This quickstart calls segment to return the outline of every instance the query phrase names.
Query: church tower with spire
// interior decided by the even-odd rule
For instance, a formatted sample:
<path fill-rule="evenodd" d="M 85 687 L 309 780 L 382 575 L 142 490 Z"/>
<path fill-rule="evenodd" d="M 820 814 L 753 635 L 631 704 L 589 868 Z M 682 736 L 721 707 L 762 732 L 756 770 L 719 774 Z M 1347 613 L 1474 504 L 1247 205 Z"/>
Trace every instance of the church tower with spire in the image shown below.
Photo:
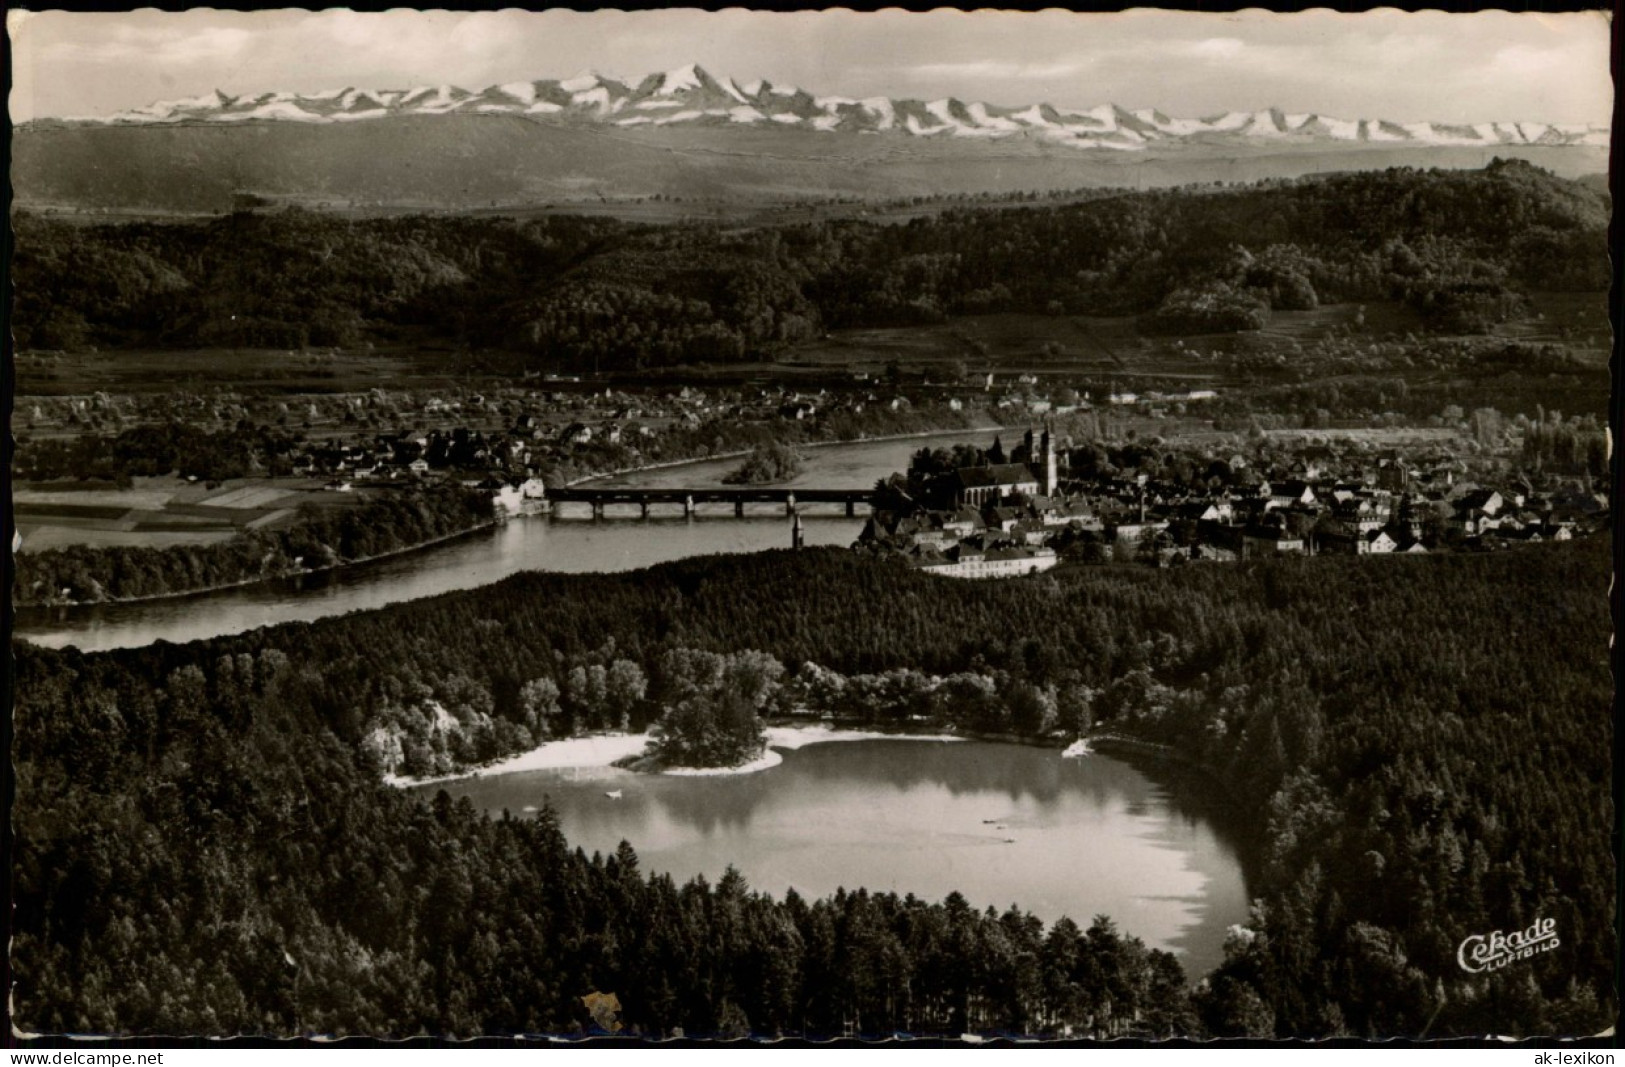
<path fill-rule="evenodd" d="M 1044 496 L 1053 496 L 1058 490 L 1058 466 L 1053 437 L 1047 423 L 1040 438 L 1041 491 Z"/>

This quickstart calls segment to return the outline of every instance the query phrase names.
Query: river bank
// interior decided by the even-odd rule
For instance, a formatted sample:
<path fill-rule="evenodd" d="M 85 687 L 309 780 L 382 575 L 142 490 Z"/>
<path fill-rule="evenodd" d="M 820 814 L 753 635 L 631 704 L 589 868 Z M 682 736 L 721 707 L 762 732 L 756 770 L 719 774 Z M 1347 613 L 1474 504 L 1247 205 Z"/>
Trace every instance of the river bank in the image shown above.
<path fill-rule="evenodd" d="M 493 518 L 462 529 L 385 552 L 341 561 L 323 566 L 290 568 L 239 580 L 141 596 L 107 596 L 95 599 L 73 598 L 50 598 L 18 601 L 16 606 L 33 610 L 84 609 L 105 606 L 174 601 L 255 587 L 282 580 L 338 572 L 371 563 L 421 552 L 496 526 L 501 520 Z M 899 434 L 809 443 L 797 446 L 808 450 L 924 439 L 948 435 L 1008 432 L 1018 427 L 990 426 L 986 427 L 936 429 Z M 610 479 L 719 462 L 751 455 L 751 449 L 593 473 L 566 483 L 572 486 Z"/>
<path fill-rule="evenodd" d="M 462 538 L 479 531 L 493 528 L 499 522 L 495 517 L 461 529 L 384 552 L 340 561 L 317 567 L 298 567 L 240 580 L 165 593 L 128 597 L 111 596 L 93 600 L 57 599 L 51 598 L 41 601 L 22 600 L 17 602 L 18 607 L 45 609 L 80 608 L 107 605 L 122 605 L 175 600 L 255 586 L 276 581 L 336 572 L 347 568 L 402 556 Z"/>

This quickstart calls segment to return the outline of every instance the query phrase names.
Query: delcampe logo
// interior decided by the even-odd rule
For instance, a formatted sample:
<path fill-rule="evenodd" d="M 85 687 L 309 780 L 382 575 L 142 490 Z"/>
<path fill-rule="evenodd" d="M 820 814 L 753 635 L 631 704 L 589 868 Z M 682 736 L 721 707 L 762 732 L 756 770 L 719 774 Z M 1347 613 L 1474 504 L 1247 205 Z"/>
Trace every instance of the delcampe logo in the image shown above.
<path fill-rule="evenodd" d="M 1471 974 L 1498 970 L 1517 960 L 1523 960 L 1558 947 L 1561 943 L 1555 930 L 1555 920 L 1543 917 L 1524 930 L 1508 933 L 1497 931 L 1487 935 L 1475 934 L 1465 939 L 1458 948 L 1457 959 L 1460 966 Z"/>

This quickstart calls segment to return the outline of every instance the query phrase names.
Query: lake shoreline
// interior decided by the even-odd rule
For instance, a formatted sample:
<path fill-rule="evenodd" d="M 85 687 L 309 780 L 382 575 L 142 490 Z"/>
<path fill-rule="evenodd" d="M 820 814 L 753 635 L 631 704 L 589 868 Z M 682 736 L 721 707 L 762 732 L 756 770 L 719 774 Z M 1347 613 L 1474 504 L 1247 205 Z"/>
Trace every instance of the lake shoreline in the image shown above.
<path fill-rule="evenodd" d="M 637 773 L 683 777 L 756 773 L 778 765 L 783 758 L 771 755 L 775 749 L 792 751 L 811 744 L 876 740 L 904 740 L 946 742 L 970 740 L 999 740 L 958 734 L 889 732 L 866 729 L 846 729 L 810 724 L 768 725 L 764 755 L 736 767 L 712 768 L 669 767 L 656 770 L 638 770 L 618 766 L 621 761 L 640 757 L 653 736 L 649 733 L 607 733 L 547 741 L 529 750 L 480 766 L 440 775 L 417 778 L 386 773 L 384 782 L 397 788 L 410 789 L 471 779 L 489 778 L 538 770 L 602 770 L 616 768 Z"/>
<path fill-rule="evenodd" d="M 490 817 L 551 818 L 573 846 L 608 856 L 623 839 L 635 847 L 642 870 L 714 881 L 730 864 L 775 900 L 793 889 L 805 898 L 861 885 L 873 892 L 909 892 L 933 901 L 958 892 L 978 908 L 1017 900 L 1047 921 L 1106 913 L 1153 946 L 1175 954 L 1192 979 L 1220 964 L 1225 929 L 1247 919 L 1249 873 L 1239 845 L 1205 814 L 1206 805 L 1180 799 L 1184 787 L 1209 792 L 1198 781 L 1161 774 L 1150 762 L 1102 755 L 1065 758 L 1063 744 L 1016 744 L 940 733 L 842 729 L 806 720 L 791 727 L 780 722 L 769 737 L 771 768 L 748 765 L 709 774 L 642 773 L 613 767 L 512 775 L 479 775 L 415 790 L 414 802 L 428 802 L 441 791 Z"/>
<path fill-rule="evenodd" d="M 1221 812 L 1242 845 L 1243 872 L 1250 877 L 1256 876 L 1256 863 L 1262 830 L 1251 820 L 1256 808 L 1236 792 L 1230 778 L 1219 768 L 1169 745 L 1114 733 L 1094 733 L 1083 736 L 1093 754 L 1107 755 L 1132 762 L 1137 760 L 1188 773 L 1216 790 L 1216 794 L 1207 794 L 1202 799 Z"/>

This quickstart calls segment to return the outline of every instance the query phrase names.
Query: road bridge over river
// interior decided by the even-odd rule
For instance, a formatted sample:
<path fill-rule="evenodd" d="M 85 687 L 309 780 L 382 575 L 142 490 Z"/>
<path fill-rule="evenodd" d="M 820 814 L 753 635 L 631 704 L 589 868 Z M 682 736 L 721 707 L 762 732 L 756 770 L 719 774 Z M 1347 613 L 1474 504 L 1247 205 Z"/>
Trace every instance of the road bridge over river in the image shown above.
<path fill-rule="evenodd" d="M 546 498 L 557 516 L 556 504 L 565 503 L 589 503 L 593 518 L 602 518 L 607 504 L 637 505 L 646 519 L 653 505 L 681 505 L 684 516 L 693 516 L 698 505 L 706 503 L 733 503 L 735 516 L 743 517 L 747 503 L 766 503 L 783 504 L 787 515 L 796 514 L 799 507 L 812 504 L 831 504 L 844 505 L 847 517 L 855 516 L 857 505 L 873 505 L 875 493 L 873 489 L 830 489 L 766 487 L 658 488 L 622 488 L 575 486 L 546 490 Z"/>

